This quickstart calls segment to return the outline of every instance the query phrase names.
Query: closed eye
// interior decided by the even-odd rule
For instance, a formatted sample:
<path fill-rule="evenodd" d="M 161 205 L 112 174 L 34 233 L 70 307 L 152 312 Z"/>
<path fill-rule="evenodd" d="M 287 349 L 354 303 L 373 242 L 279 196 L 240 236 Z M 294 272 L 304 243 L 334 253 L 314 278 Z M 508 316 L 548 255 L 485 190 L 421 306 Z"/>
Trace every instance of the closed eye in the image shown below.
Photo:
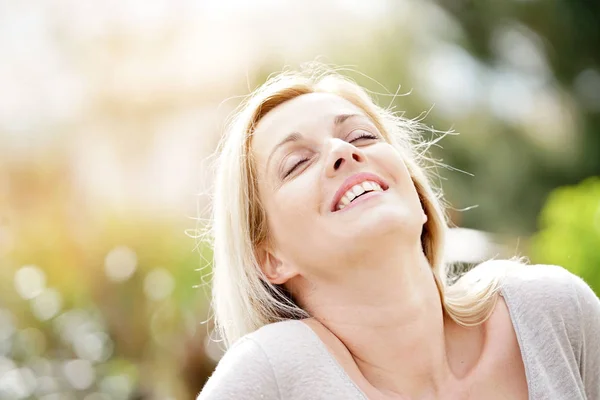
<path fill-rule="evenodd" d="M 353 143 L 360 140 L 378 140 L 379 136 L 363 131 L 356 137 L 349 141 L 349 143 Z M 304 157 L 296 162 L 284 175 L 284 179 L 290 175 L 302 165 L 311 159 L 308 157 Z"/>
<path fill-rule="evenodd" d="M 379 139 L 379 137 L 375 135 L 365 132 L 363 132 L 358 136 L 349 141 L 349 143 L 353 143 L 361 139 Z"/>
<path fill-rule="evenodd" d="M 284 178 L 288 177 L 292 172 L 293 172 L 300 166 L 309 160 L 309 158 L 307 157 L 305 157 L 303 158 L 297 162 L 285 173 Z"/>

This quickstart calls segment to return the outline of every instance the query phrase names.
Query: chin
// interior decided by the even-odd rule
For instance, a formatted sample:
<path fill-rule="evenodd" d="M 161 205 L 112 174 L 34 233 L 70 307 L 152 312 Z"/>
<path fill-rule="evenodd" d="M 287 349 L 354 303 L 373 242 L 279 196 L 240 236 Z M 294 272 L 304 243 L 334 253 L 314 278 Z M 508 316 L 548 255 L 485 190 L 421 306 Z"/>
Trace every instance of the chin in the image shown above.
<path fill-rule="evenodd" d="M 384 243 L 390 239 L 393 243 L 415 237 L 420 238 L 423 226 L 420 216 L 420 211 L 414 212 L 396 204 L 394 205 L 381 205 L 372 208 L 362 214 L 351 223 L 347 225 L 346 233 L 363 242 L 368 242 L 375 246 L 379 243 Z"/>

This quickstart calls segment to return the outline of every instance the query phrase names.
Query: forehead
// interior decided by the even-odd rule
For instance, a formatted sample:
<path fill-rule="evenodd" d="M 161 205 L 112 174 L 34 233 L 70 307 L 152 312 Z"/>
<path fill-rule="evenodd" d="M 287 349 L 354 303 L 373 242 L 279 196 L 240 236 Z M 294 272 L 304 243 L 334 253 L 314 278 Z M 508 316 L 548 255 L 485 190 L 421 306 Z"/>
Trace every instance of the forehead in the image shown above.
<path fill-rule="evenodd" d="M 328 93 L 310 93 L 299 96 L 276 107 L 265 115 L 258 123 L 254 132 L 252 142 L 252 148 L 259 153 L 269 152 L 272 147 L 291 132 L 298 132 L 306 136 L 317 135 L 321 136 L 329 128 L 333 126 L 334 117 L 341 114 L 365 114 L 361 109 L 342 97 Z"/>

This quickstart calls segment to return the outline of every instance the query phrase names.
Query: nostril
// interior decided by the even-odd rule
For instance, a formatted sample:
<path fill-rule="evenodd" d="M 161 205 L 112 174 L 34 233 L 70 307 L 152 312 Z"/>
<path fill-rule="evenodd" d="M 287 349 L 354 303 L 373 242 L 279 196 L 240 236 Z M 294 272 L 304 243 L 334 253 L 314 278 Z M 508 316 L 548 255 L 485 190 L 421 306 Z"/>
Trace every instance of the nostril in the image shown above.
<path fill-rule="evenodd" d="M 343 162 L 343 159 L 341 158 L 337 160 L 336 161 L 334 164 L 334 169 L 336 169 L 336 170 L 340 167 Z"/>
<path fill-rule="evenodd" d="M 356 153 L 353 153 L 352 156 L 355 161 L 360 162 L 361 160 L 360 156 Z"/>

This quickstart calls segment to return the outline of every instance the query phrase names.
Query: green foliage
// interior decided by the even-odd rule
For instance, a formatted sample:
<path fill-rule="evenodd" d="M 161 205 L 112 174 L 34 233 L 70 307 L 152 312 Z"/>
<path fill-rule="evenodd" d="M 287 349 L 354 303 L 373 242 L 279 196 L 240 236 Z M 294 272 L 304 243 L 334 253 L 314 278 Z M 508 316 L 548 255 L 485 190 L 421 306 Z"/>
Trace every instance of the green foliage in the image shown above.
<path fill-rule="evenodd" d="M 531 257 L 533 262 L 561 265 L 583 278 L 594 289 L 596 293 L 600 294 L 600 177 L 592 177 L 575 186 L 568 186 L 559 188 L 552 192 L 540 216 L 541 231 L 532 238 Z"/>

